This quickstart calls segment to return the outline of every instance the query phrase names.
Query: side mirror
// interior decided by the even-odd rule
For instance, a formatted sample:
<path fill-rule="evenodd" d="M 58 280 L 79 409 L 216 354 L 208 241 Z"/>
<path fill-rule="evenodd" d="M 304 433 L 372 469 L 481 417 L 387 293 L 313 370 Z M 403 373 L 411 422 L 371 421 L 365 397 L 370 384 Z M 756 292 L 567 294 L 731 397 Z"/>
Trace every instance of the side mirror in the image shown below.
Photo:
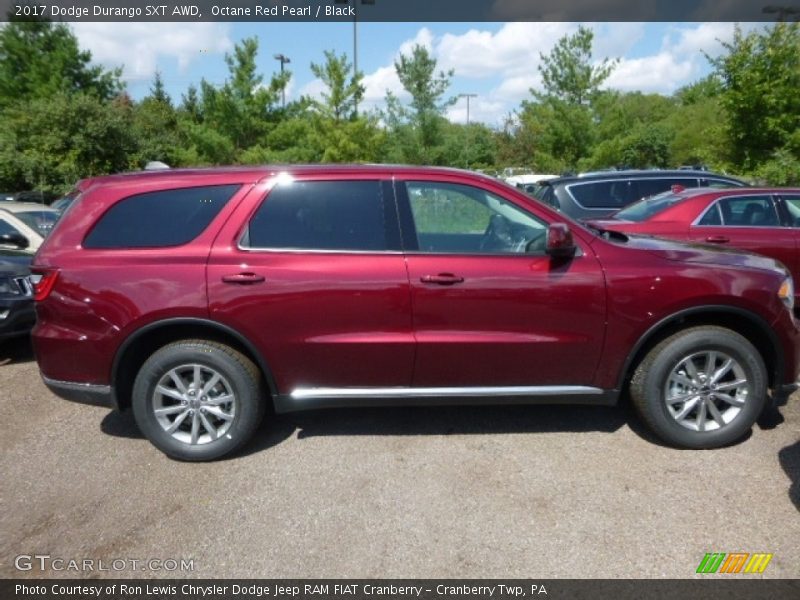
<path fill-rule="evenodd" d="M 29 244 L 29 240 L 20 233 L 16 231 L 12 231 L 0 235 L 0 244 L 10 245 L 22 249 L 28 248 Z"/>
<path fill-rule="evenodd" d="M 572 233 L 567 224 L 563 223 L 551 223 L 548 228 L 547 236 L 546 253 L 552 257 L 557 257 L 561 258 L 574 256 L 577 248 L 574 241 Z"/>

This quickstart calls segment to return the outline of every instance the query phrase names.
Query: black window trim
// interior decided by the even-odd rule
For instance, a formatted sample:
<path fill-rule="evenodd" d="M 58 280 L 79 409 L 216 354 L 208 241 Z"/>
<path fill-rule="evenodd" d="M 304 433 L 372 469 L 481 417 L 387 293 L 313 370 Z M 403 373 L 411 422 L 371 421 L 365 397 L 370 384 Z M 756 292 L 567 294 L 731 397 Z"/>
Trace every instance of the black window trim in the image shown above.
<path fill-rule="evenodd" d="M 275 188 L 271 188 L 258 200 L 257 205 L 249 217 L 236 243 L 236 247 L 239 251 L 251 253 L 278 254 L 352 255 L 403 255 L 401 226 L 398 221 L 397 205 L 393 180 L 385 176 L 347 179 L 333 178 L 297 178 L 295 182 L 321 182 L 325 183 L 338 182 L 355 182 L 359 181 L 376 182 L 380 184 L 381 197 L 386 221 L 387 235 L 389 228 L 396 230 L 397 243 L 393 244 L 388 239 L 389 245 L 394 245 L 398 247 L 379 250 L 329 249 L 317 248 L 287 247 L 271 247 L 253 246 L 243 243 L 249 236 L 249 223 L 263 203 Z"/>

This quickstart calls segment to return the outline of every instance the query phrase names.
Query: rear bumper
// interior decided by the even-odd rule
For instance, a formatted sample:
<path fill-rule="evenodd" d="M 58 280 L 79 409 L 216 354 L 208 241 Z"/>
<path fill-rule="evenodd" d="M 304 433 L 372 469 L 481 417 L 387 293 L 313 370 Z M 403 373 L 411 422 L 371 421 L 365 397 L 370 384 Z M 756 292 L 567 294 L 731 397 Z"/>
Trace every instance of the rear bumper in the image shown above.
<path fill-rule="evenodd" d="M 110 386 L 106 385 L 89 384 L 56 380 L 42 376 L 44 383 L 53 393 L 62 398 L 74 402 L 109 408 L 116 408 L 116 404 Z"/>

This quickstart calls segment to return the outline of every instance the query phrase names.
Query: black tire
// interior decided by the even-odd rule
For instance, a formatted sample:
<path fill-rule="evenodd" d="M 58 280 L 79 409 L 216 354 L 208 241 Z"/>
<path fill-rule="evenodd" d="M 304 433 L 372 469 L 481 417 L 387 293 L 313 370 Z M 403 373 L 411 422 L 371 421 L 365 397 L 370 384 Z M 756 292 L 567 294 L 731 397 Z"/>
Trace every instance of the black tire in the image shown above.
<path fill-rule="evenodd" d="M 205 461 L 217 459 L 235 450 L 251 438 L 263 418 L 266 401 L 259 371 L 252 361 L 239 352 L 223 344 L 202 340 L 182 340 L 162 347 L 145 361 L 138 373 L 133 386 L 132 407 L 136 421 L 143 434 L 159 449 L 172 458 L 188 461 Z M 217 392 L 216 399 L 233 397 L 221 405 L 199 408 L 181 407 L 187 403 L 157 392 L 156 388 L 171 373 L 180 373 L 194 368 L 196 364 L 207 377 L 204 383 L 211 383 L 214 374 L 219 375 L 218 383 L 209 389 L 207 398 L 214 400 L 212 393 Z M 165 400 L 173 404 L 166 408 L 181 412 L 174 416 L 156 416 L 156 406 Z M 178 420 L 182 412 L 187 412 L 174 434 L 166 431 L 164 419 Z M 199 402 L 191 382 L 192 402 Z M 218 437 L 214 438 L 211 429 L 217 429 L 214 423 L 219 423 Z M 194 438 L 194 421 L 198 421 L 198 438 Z M 226 419 L 218 418 L 212 410 L 225 414 Z M 201 419 L 212 426 L 207 430 Z"/>
<path fill-rule="evenodd" d="M 751 428 L 763 410 L 767 396 L 767 372 L 762 358 L 757 350 L 746 338 L 728 329 L 715 326 L 702 326 L 684 330 L 665 339 L 651 349 L 636 369 L 630 384 L 631 399 L 641 418 L 658 437 L 673 446 L 694 449 L 718 448 L 740 440 Z M 736 364 L 735 370 L 731 367 L 718 385 L 719 389 L 736 387 L 726 393 L 733 396 L 737 404 L 718 400 L 721 396 L 708 379 L 708 372 L 714 372 L 713 368 L 702 369 L 702 363 L 727 364 L 721 356 L 732 359 Z M 688 427 L 697 426 L 697 420 L 707 415 L 711 420 L 703 424 L 704 430 L 693 430 Z M 671 397 L 692 397 L 684 404 L 667 402 L 668 393 Z M 669 387 L 683 385 L 686 379 L 703 382 L 701 387 Z M 721 423 L 711 415 L 712 401 L 717 415 L 730 417 L 730 421 Z M 688 366 L 697 369 L 697 364 L 703 372 L 694 377 L 688 374 Z M 688 409 L 691 401 L 693 409 L 685 416 L 681 416 L 682 410 Z M 735 381 L 740 381 L 743 377 L 747 384 L 735 386 Z M 683 360 L 693 356 L 692 365 Z"/>

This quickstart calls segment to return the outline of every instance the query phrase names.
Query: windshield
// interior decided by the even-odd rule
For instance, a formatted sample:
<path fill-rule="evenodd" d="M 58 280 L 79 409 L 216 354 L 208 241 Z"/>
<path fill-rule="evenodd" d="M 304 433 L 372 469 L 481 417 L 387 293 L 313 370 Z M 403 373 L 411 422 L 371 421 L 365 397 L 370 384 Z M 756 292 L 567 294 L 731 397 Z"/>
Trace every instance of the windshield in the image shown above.
<path fill-rule="evenodd" d="M 638 201 L 619 211 L 613 215 L 613 219 L 625 220 L 635 222 L 639 222 L 644 221 L 660 213 L 684 198 L 671 192 L 665 192 Z"/>
<path fill-rule="evenodd" d="M 42 237 L 46 237 L 52 228 L 58 217 L 58 213 L 51 211 L 26 211 L 24 212 L 16 212 L 14 215 L 27 225 L 39 233 Z"/>

